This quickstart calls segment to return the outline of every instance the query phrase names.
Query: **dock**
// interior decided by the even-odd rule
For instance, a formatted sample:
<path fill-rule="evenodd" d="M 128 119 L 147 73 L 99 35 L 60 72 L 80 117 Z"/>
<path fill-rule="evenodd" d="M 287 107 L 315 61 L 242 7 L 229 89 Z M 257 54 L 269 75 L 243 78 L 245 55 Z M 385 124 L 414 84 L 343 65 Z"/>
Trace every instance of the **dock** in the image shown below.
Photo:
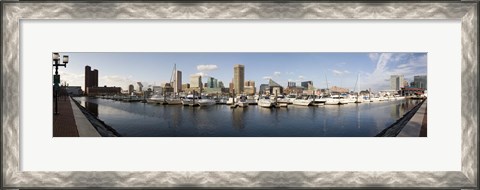
<path fill-rule="evenodd" d="M 425 98 L 422 102 L 417 105 L 411 110 L 405 114 L 405 115 L 390 126 L 385 129 L 375 136 L 378 137 L 427 137 L 427 101 Z"/>
<path fill-rule="evenodd" d="M 70 97 L 58 97 L 58 109 L 59 115 L 53 115 L 53 137 L 101 137 L 97 130 L 93 126 L 83 113 L 73 101 Z M 54 101 L 55 105 L 55 99 Z"/>

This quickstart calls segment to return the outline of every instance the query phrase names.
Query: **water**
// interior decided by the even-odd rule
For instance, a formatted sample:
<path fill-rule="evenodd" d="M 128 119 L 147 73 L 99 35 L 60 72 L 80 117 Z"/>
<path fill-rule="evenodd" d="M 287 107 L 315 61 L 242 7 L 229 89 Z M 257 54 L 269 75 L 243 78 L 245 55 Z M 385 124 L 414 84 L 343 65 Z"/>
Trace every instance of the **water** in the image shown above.
<path fill-rule="evenodd" d="M 361 103 L 359 104 L 351 103 L 344 105 L 329 105 L 318 107 L 310 107 L 290 105 L 286 108 L 269 109 L 251 105 L 249 107 L 232 109 L 226 105 L 215 105 L 207 107 L 191 107 L 179 105 L 156 105 L 137 102 L 133 103 L 94 98 L 78 97 L 78 101 L 91 112 L 122 135 L 130 137 L 370 137 L 374 136 L 393 123 L 420 101 L 416 100 L 407 100 L 384 102 Z"/>

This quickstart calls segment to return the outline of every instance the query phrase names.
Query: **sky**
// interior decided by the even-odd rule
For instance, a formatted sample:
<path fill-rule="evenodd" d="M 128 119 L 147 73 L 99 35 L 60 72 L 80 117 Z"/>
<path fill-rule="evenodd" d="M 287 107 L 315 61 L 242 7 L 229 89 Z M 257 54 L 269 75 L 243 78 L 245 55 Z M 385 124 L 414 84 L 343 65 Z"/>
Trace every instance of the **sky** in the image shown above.
<path fill-rule="evenodd" d="M 404 75 L 405 79 L 412 83 L 414 76 L 427 74 L 427 53 L 392 53 L 388 52 L 374 53 L 259 53 L 176 53 L 158 53 L 150 52 L 146 53 L 130 52 L 93 53 L 63 52 L 60 56 L 69 55 L 68 67 L 59 69 L 62 83 L 66 82 L 70 86 L 80 86 L 84 89 L 84 78 L 85 66 L 88 65 L 99 71 L 99 86 L 116 86 L 128 90 L 128 85 L 142 82 L 145 87 L 149 85 L 159 85 L 170 80 L 175 63 L 177 70 L 182 71 L 182 83 L 190 83 L 190 75 L 202 75 L 202 82 L 205 83 L 209 77 L 213 77 L 223 82 L 227 88 L 233 77 L 234 64 L 241 64 L 245 66 L 245 80 L 254 80 L 257 88 L 262 84 L 267 84 L 269 78 L 286 87 L 288 81 L 297 82 L 298 87 L 302 81 L 313 81 L 314 88 L 325 88 L 333 86 L 338 86 L 354 90 L 360 88 L 360 90 L 371 89 L 375 91 L 390 89 L 390 75 Z"/>

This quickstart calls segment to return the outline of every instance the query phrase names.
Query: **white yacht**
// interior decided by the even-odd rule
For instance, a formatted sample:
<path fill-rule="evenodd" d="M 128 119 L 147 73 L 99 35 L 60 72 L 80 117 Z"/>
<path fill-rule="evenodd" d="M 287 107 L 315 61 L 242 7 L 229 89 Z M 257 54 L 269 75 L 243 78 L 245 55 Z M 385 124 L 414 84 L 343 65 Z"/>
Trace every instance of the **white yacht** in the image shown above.
<path fill-rule="evenodd" d="M 182 104 L 185 106 L 190 106 L 188 105 L 193 104 L 194 100 L 194 96 L 191 94 L 187 95 L 182 101 Z M 196 98 L 195 102 L 198 101 L 198 98 Z"/>
<path fill-rule="evenodd" d="M 286 98 L 288 99 L 288 103 L 291 104 L 292 104 L 295 99 L 296 99 L 296 95 L 294 94 L 289 94 Z"/>
<path fill-rule="evenodd" d="M 308 97 L 301 97 L 297 98 L 292 102 L 294 105 L 307 106 L 311 105 L 313 101 L 313 99 L 308 99 Z"/>
<path fill-rule="evenodd" d="M 340 103 L 340 99 L 332 98 L 333 97 L 331 97 L 325 98 L 326 102 L 325 100 L 325 105 L 339 105 Z"/>
<path fill-rule="evenodd" d="M 182 103 L 181 99 L 172 97 L 168 98 L 166 98 L 166 103 L 169 105 L 177 105 L 182 104 Z"/>
<path fill-rule="evenodd" d="M 159 104 L 163 104 L 165 99 L 164 97 L 158 94 L 154 94 L 154 95 L 147 99 L 147 103 Z"/>
<path fill-rule="evenodd" d="M 198 104 L 198 105 L 203 106 L 208 106 L 216 104 L 215 100 L 207 98 L 201 98 L 197 100 Z"/>
<path fill-rule="evenodd" d="M 268 97 L 263 97 L 265 98 L 260 98 L 258 102 L 258 105 L 261 107 L 267 108 L 271 108 L 274 104 L 274 102 Z"/>
<path fill-rule="evenodd" d="M 249 101 L 248 97 L 241 95 L 243 96 L 240 96 L 237 100 L 237 105 L 240 107 L 248 107 L 250 101 Z M 251 100 L 253 100 L 252 98 Z"/>

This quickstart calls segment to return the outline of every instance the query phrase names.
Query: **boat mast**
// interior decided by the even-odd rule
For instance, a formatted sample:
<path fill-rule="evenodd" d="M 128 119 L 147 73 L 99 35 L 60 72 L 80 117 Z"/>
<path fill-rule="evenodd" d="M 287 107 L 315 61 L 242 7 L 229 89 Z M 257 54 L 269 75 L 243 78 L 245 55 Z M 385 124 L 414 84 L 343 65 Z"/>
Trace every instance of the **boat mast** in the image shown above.
<path fill-rule="evenodd" d="M 328 80 L 326 74 L 325 75 L 326 82 L 327 90 L 328 92 L 331 97 L 331 92 L 330 92 L 328 84 Z"/>
<path fill-rule="evenodd" d="M 175 91 L 174 85 L 173 83 L 175 83 L 176 83 L 176 64 L 174 64 L 173 70 L 171 75 L 170 82 L 171 88 L 172 86 Z M 174 90 L 174 98 L 175 96 L 175 92 Z M 173 82 L 172 84 L 172 80 Z"/>

